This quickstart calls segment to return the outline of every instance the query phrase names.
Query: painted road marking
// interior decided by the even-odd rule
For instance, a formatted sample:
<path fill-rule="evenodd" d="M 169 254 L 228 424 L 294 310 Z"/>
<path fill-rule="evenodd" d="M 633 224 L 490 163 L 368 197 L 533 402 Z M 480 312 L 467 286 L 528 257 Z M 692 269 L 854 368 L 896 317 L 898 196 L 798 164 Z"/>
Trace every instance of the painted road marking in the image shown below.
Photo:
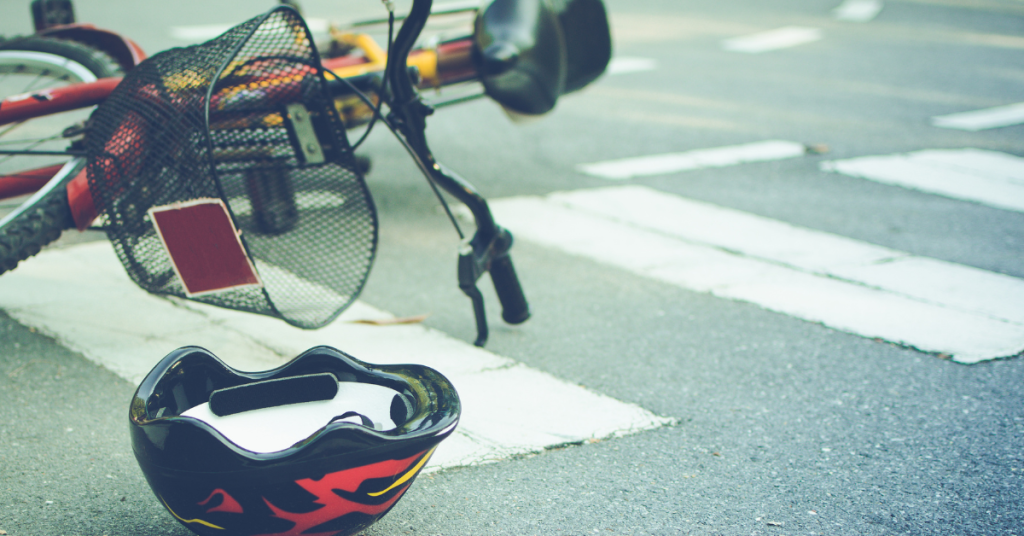
<path fill-rule="evenodd" d="M 540 450 L 550 446 L 633 433 L 669 424 L 674 421 L 594 392 L 419 325 L 373 326 L 349 322 L 355 319 L 384 319 L 391 315 L 358 302 L 331 325 L 316 331 L 298 329 L 272 318 L 221 309 L 188 301 L 159 298 L 143 291 L 130 282 L 108 242 L 96 242 L 64 249 L 47 250 L 0 278 L 0 307 L 21 323 L 35 328 L 128 380 L 137 384 L 158 360 L 180 345 L 204 346 L 236 369 L 263 370 L 279 366 L 309 348 L 327 343 L 370 363 L 420 363 L 433 367 L 450 379 L 460 394 L 464 409 L 456 435 L 444 442 L 430 462 L 433 468 L 476 464 Z"/>
<path fill-rule="evenodd" d="M 611 59 L 605 71 L 607 75 L 614 75 L 655 70 L 658 65 L 656 60 L 650 58 L 630 57 L 616 57 Z"/>
<path fill-rule="evenodd" d="M 636 177 L 659 175 L 704 168 L 729 166 L 745 163 L 777 160 L 803 156 L 806 152 L 806 147 L 802 144 L 790 141 L 770 140 L 760 142 L 683 152 L 605 161 L 577 166 L 578 170 L 585 174 L 611 180 L 624 180 Z"/>
<path fill-rule="evenodd" d="M 197 43 L 206 41 L 217 37 L 230 29 L 235 25 L 229 24 L 207 24 L 203 25 L 173 26 L 168 29 L 169 36 L 177 40 L 192 43 Z"/>
<path fill-rule="evenodd" d="M 971 131 L 976 131 L 1015 125 L 1024 123 L 1024 102 L 1014 104 L 968 112 L 932 117 L 932 124 L 939 127 Z"/>
<path fill-rule="evenodd" d="M 1024 158 L 1004 153 L 975 149 L 957 149 L 953 150 L 926 150 L 908 153 L 882 156 L 872 156 L 824 162 L 820 165 L 822 170 L 904 187 L 953 198 L 976 202 L 1007 210 L 1024 211 Z"/>
<path fill-rule="evenodd" d="M 621 186 L 552 194 L 544 197 L 520 197 L 490 201 L 497 220 L 522 239 L 592 259 L 687 289 L 757 304 L 765 308 L 866 337 L 879 338 L 927 351 L 952 355 L 955 360 L 966 363 L 1014 355 L 1024 351 L 1024 280 L 893 250 L 669 194 L 641 186 Z"/>
<path fill-rule="evenodd" d="M 201 43 L 218 37 L 238 24 L 208 24 L 177 26 L 168 27 L 168 34 L 174 39 L 189 43 Z M 330 35 L 330 22 L 326 19 L 313 17 L 305 19 L 308 27 L 315 40 L 328 39 Z"/>
<path fill-rule="evenodd" d="M 722 42 L 722 47 L 728 51 L 747 53 L 760 53 L 792 47 L 822 39 L 821 29 L 796 26 L 790 26 L 745 36 L 727 39 Z"/>
<path fill-rule="evenodd" d="M 657 61 L 651 58 L 629 57 L 613 57 L 609 63 L 605 71 L 607 75 L 615 75 L 655 70 L 657 67 Z"/>
<path fill-rule="evenodd" d="M 845 0 L 842 4 L 833 10 L 833 17 L 837 20 L 852 22 L 867 22 L 872 20 L 879 14 L 883 7 L 883 3 L 879 0 Z"/>

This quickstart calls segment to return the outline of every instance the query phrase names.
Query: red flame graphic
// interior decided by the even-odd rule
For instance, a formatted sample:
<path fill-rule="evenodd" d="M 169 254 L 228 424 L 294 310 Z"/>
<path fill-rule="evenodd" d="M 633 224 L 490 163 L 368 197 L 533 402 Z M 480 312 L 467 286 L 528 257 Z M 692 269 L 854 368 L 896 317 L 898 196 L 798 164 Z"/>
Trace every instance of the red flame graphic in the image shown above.
<path fill-rule="evenodd" d="M 324 533 L 305 533 L 311 528 L 353 512 L 360 512 L 370 515 L 376 515 L 387 510 L 403 495 L 409 484 L 402 485 L 392 498 L 381 504 L 374 505 L 357 503 L 343 498 L 336 494 L 334 489 L 354 493 L 365 480 L 391 477 L 396 478 L 408 470 L 425 453 L 421 453 L 402 460 L 389 460 L 328 474 L 319 480 L 307 479 L 297 480 L 297 484 L 317 497 L 316 503 L 324 506 L 314 511 L 305 514 L 288 512 L 276 507 L 264 497 L 264 502 L 270 507 L 276 517 L 294 522 L 295 526 L 288 531 L 265 536 L 333 536 L 341 531 L 335 531 Z"/>
<path fill-rule="evenodd" d="M 212 507 L 205 512 L 209 513 L 214 512 L 243 513 L 243 508 L 232 496 L 222 489 L 215 489 L 208 498 L 203 501 L 198 503 L 198 505 L 203 506 L 210 502 L 216 495 L 220 494 L 222 497 L 222 501 L 217 507 Z"/>

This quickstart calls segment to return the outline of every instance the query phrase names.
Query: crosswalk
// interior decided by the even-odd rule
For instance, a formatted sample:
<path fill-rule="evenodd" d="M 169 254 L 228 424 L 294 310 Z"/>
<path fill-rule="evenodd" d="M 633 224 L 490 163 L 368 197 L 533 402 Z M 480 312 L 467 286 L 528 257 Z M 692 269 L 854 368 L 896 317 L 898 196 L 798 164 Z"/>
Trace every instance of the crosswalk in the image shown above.
<path fill-rule="evenodd" d="M 637 185 L 629 185 L 498 200 L 491 203 L 499 218 L 517 237 L 684 288 L 759 305 L 764 308 L 867 337 L 887 340 L 967 363 L 1015 355 L 1024 352 L 1024 279 L 918 256 L 687 199 Z M 927 150 L 824 161 L 820 170 L 1016 212 L 1024 211 L 1024 157 L 988 150 L 965 148 Z M 779 139 L 738 145 L 635 157 L 576 165 L 577 171 L 590 176 L 617 181 L 799 157 L 809 150 L 800 144 Z M 727 52 L 758 54 L 805 45 L 826 38 L 822 28 L 794 25 L 723 39 L 719 45 Z M 931 117 L 934 126 L 972 132 L 1024 124 L 1024 102 Z M 874 20 L 885 6 L 881 0 L 844 0 L 831 12 L 835 21 L 864 23 Z"/>
<path fill-rule="evenodd" d="M 499 220 L 512 229 L 518 237 L 688 289 L 760 305 L 764 308 L 872 338 L 880 338 L 968 363 L 1022 353 L 1024 347 L 1024 279 L 914 255 L 678 197 L 639 186 L 624 186 L 493 201 Z M 867 156 L 821 162 L 821 170 L 1011 211 L 1024 211 L 1024 158 L 994 151 L 966 148 L 913 151 L 909 153 Z M 575 168 L 585 175 L 616 181 L 803 156 L 807 148 L 793 141 L 769 141 L 581 164 Z M 761 54 L 813 43 L 826 37 L 821 28 L 794 25 L 723 39 L 720 44 L 726 52 Z M 973 132 L 1024 124 L 1024 102 L 932 117 L 932 126 Z M 884 8 L 882 0 L 845 0 L 831 11 L 835 21 L 864 23 L 874 20 Z"/>
<path fill-rule="evenodd" d="M 1024 352 L 1024 279 L 903 252 L 695 200 L 627 182 L 612 186 L 490 201 L 497 219 L 521 239 L 686 289 L 759 305 L 765 309 L 872 339 L 883 339 L 966 364 L 1011 356 Z M 157 358 L 182 345 L 203 345 L 240 370 L 263 370 L 279 366 L 313 345 L 335 345 L 365 361 L 376 363 L 418 362 L 438 369 L 455 383 L 466 407 L 458 433 L 435 454 L 430 470 L 483 463 L 561 445 L 634 433 L 671 424 L 674 420 L 588 390 L 419 325 L 374 326 L 352 321 L 389 319 L 388 313 L 358 302 L 336 322 L 317 332 L 300 330 L 273 319 L 148 295 L 130 282 L 107 242 L 92 243 L 46 251 L 0 279 L 0 308 L 25 325 L 32 326 L 132 382 L 138 382 Z M 821 170 L 877 179 L 877 169 L 895 161 L 906 176 L 941 175 L 952 170 L 976 182 L 964 191 L 978 193 L 977 181 L 1024 184 L 1022 159 L 1000 153 L 967 149 L 930 151 L 825 162 Z M 654 157 L 662 160 L 661 174 L 704 167 L 736 166 L 803 155 L 803 145 L 779 140 Z M 579 171 L 620 181 L 634 176 L 639 159 L 580 166 Z M 976 200 L 946 191 L 943 195 Z"/>
<path fill-rule="evenodd" d="M 497 200 L 490 203 L 499 220 L 518 237 L 687 289 L 759 305 L 765 308 L 870 338 L 879 338 L 968 363 L 1014 355 L 1024 351 L 1024 280 L 935 259 L 926 258 L 705 203 L 640 186 L 630 185 Z"/>
<path fill-rule="evenodd" d="M 147 294 L 129 280 L 108 242 L 94 242 L 63 249 L 48 250 L 0 278 L 0 308 L 24 325 L 31 326 L 131 382 L 138 384 L 160 358 L 178 347 L 189 345 L 205 347 L 236 369 L 250 371 L 274 369 L 309 348 L 320 345 L 334 346 L 361 360 L 379 364 L 419 363 L 435 368 L 453 382 L 463 403 L 463 412 L 457 433 L 445 441 L 431 460 L 428 470 L 478 464 L 541 451 L 550 447 L 625 435 L 671 424 L 675 421 L 573 384 L 417 324 L 377 326 L 362 321 L 392 319 L 390 314 L 358 301 L 339 320 L 317 331 L 300 330 L 275 319 L 212 307 L 190 301 L 166 299 Z"/>
<path fill-rule="evenodd" d="M 496 200 L 491 204 L 500 221 L 520 238 L 687 289 L 759 305 L 767 309 L 870 338 L 879 338 L 966 363 L 1016 355 L 1024 351 L 1024 279 L 915 255 L 700 202 L 637 185 L 627 185 Z M 904 154 L 871 156 L 822 162 L 819 169 L 1012 211 L 1024 211 L 1024 158 L 1004 153 L 969 148 L 916 151 Z M 773 140 L 578 165 L 580 173 L 615 181 L 802 156 L 806 148 L 795 142 Z"/>
<path fill-rule="evenodd" d="M 870 338 L 879 338 L 968 363 L 1015 355 L 1024 350 L 1024 280 L 971 267 L 915 255 L 627 183 L 614 186 L 490 201 L 497 220 L 522 239 L 690 290 L 754 304 L 781 313 Z M 148 371 L 147 363 L 180 345 L 195 344 L 230 350 L 222 357 L 243 370 L 271 369 L 315 344 L 345 341 L 345 349 L 370 362 L 414 361 L 429 364 L 467 385 L 478 386 L 493 376 L 494 385 L 473 395 L 481 399 L 474 405 L 492 413 L 479 421 L 503 422 L 494 415 L 516 413 L 489 407 L 501 385 L 551 383 L 545 391 L 556 399 L 509 402 L 536 405 L 538 417 L 526 417 L 528 424 L 510 416 L 496 431 L 467 424 L 465 433 L 437 460 L 438 466 L 472 463 L 558 444 L 660 426 L 665 420 L 635 407 L 609 400 L 418 326 L 392 326 L 384 340 L 374 328 L 345 322 L 358 317 L 382 318 L 388 314 L 358 303 L 337 323 L 319 332 L 298 331 L 275 320 L 150 296 L 137 289 L 124 274 L 107 243 L 91 244 L 46 252 L 0 279 L 0 306 L 18 320 L 51 335 L 135 383 Z M 938 150 L 823 162 L 822 170 L 900 185 L 916 177 L 918 189 L 1015 210 L 1024 209 L 1024 197 L 1008 195 L 1009 187 L 1024 191 L 1024 159 L 994 151 Z M 805 149 L 794 142 L 772 141 L 653 157 L 664 174 L 707 166 L 720 167 L 797 156 Z M 572 406 L 566 400 L 609 405 L 600 424 L 581 422 L 541 408 Z M 580 166 L 582 172 L 618 180 L 645 175 L 635 170 L 642 158 Z M 966 185 L 958 191 L 920 186 L 935 183 L 952 174 Z M 988 183 L 1004 187 L 983 201 Z M 83 317 L 78 311 L 99 309 L 102 313 Z"/>

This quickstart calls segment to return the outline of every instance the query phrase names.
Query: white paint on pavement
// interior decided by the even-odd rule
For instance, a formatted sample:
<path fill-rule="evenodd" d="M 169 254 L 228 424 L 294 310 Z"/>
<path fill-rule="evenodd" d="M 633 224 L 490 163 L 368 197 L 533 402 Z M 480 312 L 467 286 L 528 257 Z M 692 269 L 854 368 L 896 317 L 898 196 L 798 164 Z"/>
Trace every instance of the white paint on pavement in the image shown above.
<path fill-rule="evenodd" d="M 206 41 L 218 37 L 235 26 L 231 24 L 206 24 L 204 25 L 172 26 L 168 30 L 169 35 L 176 40 L 192 43 L 197 43 Z"/>
<path fill-rule="evenodd" d="M 760 53 L 797 46 L 822 39 L 821 29 L 806 27 L 791 26 L 744 36 L 727 39 L 721 43 L 724 50 L 745 53 Z"/>
<path fill-rule="evenodd" d="M 1016 125 L 1024 123 L 1024 102 L 1009 105 L 973 111 L 933 117 L 932 124 L 939 127 L 971 131 L 977 131 L 994 128 Z"/>
<path fill-rule="evenodd" d="M 955 149 L 951 150 L 925 150 L 902 154 L 862 157 L 850 159 L 824 162 L 820 165 L 822 170 L 894 185 L 963 200 L 972 201 L 1007 210 L 1024 211 L 1024 158 L 1004 153 L 975 149 Z"/>
<path fill-rule="evenodd" d="M 732 146 L 694 150 L 685 152 L 664 154 L 605 161 L 577 166 L 578 170 L 585 174 L 611 180 L 623 180 L 637 177 L 659 175 L 704 168 L 729 166 L 745 163 L 777 160 L 797 157 L 805 154 L 807 148 L 802 144 L 790 141 L 771 140 Z"/>
<path fill-rule="evenodd" d="M 168 34 L 174 39 L 188 43 L 201 43 L 218 37 L 238 24 L 209 24 L 174 26 L 168 28 Z M 327 19 L 317 18 L 305 18 L 306 23 L 315 40 L 329 38 L 330 23 Z"/>
<path fill-rule="evenodd" d="M 108 242 L 97 242 L 64 249 L 45 251 L 0 278 L 0 308 L 25 325 L 32 326 L 132 382 L 138 383 L 158 360 L 181 345 L 204 346 L 234 368 L 250 371 L 276 368 L 311 347 L 324 344 L 337 347 L 363 361 L 382 364 L 418 363 L 433 367 L 449 378 L 460 394 L 464 410 L 457 433 L 443 443 L 430 462 L 433 469 L 493 461 L 562 444 L 628 434 L 669 424 L 672 420 L 594 392 L 419 325 L 372 326 L 350 322 L 355 319 L 384 319 L 391 315 L 357 301 L 338 321 L 316 331 L 297 329 L 273 318 L 216 308 L 194 302 L 153 296 L 136 287 L 124 272 Z"/>
<path fill-rule="evenodd" d="M 658 64 L 656 60 L 650 58 L 628 57 L 613 57 L 609 63 L 605 71 L 606 75 L 615 75 L 639 72 L 655 70 Z"/>
<path fill-rule="evenodd" d="M 881 11 L 883 7 L 883 3 L 879 0 L 845 0 L 842 4 L 833 10 L 833 17 L 837 20 L 851 22 L 867 22 L 873 20 Z"/>
<path fill-rule="evenodd" d="M 880 338 L 931 352 L 950 354 L 958 361 L 967 363 L 1014 355 L 1024 350 L 1024 280 L 929 258 L 925 258 L 717 206 L 689 200 L 641 186 L 623 186 L 490 201 L 497 219 L 520 238 L 589 258 L 688 289 L 757 304 L 765 308 L 870 338 Z"/>

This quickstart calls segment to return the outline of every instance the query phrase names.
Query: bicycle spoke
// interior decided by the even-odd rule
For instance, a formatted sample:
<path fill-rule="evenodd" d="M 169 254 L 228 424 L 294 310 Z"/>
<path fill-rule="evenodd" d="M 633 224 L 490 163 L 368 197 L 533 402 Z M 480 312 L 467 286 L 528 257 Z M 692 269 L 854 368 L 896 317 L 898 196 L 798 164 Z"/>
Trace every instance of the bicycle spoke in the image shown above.
<path fill-rule="evenodd" d="M 32 143 L 34 147 L 39 144 L 62 139 L 59 135 L 58 137 L 36 138 L 23 139 L 0 142 L 0 146 L 6 150 L 15 150 L 11 147 L 28 143 Z"/>
<path fill-rule="evenodd" d="M 13 142 L 20 143 L 29 143 L 26 147 L 20 149 L 24 151 L 30 151 L 49 141 L 52 141 L 60 138 L 60 135 L 49 138 L 43 138 L 36 140 L 12 140 Z M 11 154 L 0 158 L 0 165 L 1 165 L 18 155 Z"/>
<path fill-rule="evenodd" d="M 33 81 L 29 83 L 29 85 L 24 88 L 23 93 L 27 93 L 28 92 L 37 89 L 32 87 L 41 80 L 47 79 L 51 78 L 47 75 L 49 75 L 51 71 L 45 70 L 38 74 Z"/>
<path fill-rule="evenodd" d="M 35 92 L 77 81 L 62 70 L 69 64 L 65 62 L 61 64 L 55 64 L 55 68 L 36 68 L 27 64 L 8 64 L 0 75 L 0 82 L 5 88 L 2 94 L 9 95 Z M 0 128 L 0 147 L 5 150 L 30 151 L 45 151 L 49 147 L 58 150 L 53 144 L 64 139 L 62 130 L 43 132 L 38 131 L 41 125 L 67 124 L 66 115 L 64 119 L 54 120 L 44 119 L 40 122 L 32 121 L 18 121 Z M 12 164 L 19 162 L 15 157 L 30 158 L 53 157 L 58 155 L 40 154 L 1 154 L 0 159 L 0 166 L 8 167 Z"/>
<path fill-rule="evenodd" d="M 0 137 L 4 137 L 10 132 L 19 126 L 23 125 L 26 122 L 24 121 L 19 121 L 11 124 L 7 127 L 0 131 Z"/>
<path fill-rule="evenodd" d="M 52 136 L 35 138 L 27 138 L 7 140 L 0 141 L 0 146 L 9 146 L 18 144 L 22 144 L 34 142 L 40 142 L 38 143 L 63 139 L 63 135 L 57 134 Z M 0 138 L 8 131 L 6 130 L 0 134 Z M 18 125 L 21 125 L 19 121 Z"/>

